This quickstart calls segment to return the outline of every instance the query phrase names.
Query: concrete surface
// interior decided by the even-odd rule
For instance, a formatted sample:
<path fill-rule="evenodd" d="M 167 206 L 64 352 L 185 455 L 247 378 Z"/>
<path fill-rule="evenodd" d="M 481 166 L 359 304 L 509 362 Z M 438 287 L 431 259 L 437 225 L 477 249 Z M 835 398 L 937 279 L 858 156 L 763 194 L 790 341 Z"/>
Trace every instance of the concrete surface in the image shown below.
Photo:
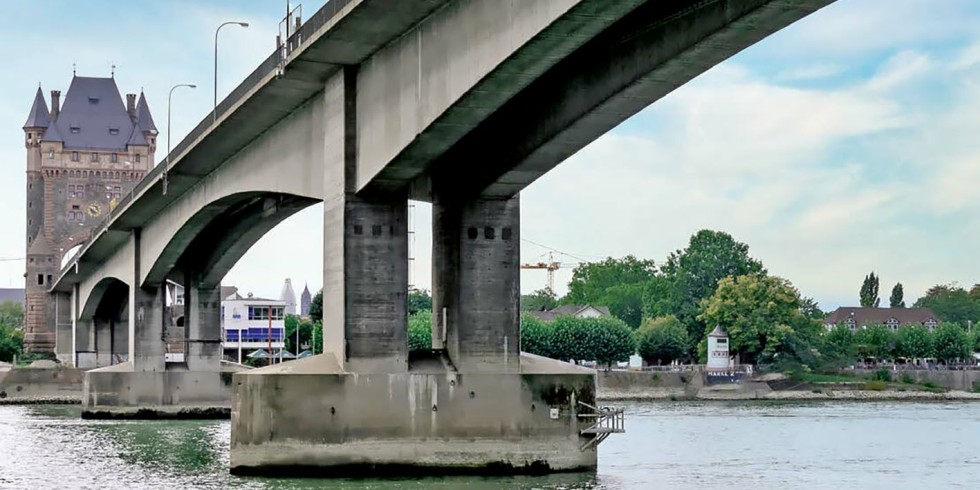
<path fill-rule="evenodd" d="M 407 373 L 360 374 L 341 371 L 339 362 L 329 353 L 235 375 L 235 402 L 232 413 L 231 469 L 235 474 L 306 474 L 338 476 L 383 470 L 386 475 L 429 473 L 526 473 L 595 469 L 596 449 L 579 449 L 588 439 L 578 434 L 585 425 L 576 416 L 580 409 L 578 401 L 594 404 L 595 376 L 594 371 L 522 353 L 522 371 L 513 373 L 458 373 L 446 368 L 448 363 L 437 358 L 413 359 Z M 554 420 L 551 409 L 558 409 Z"/>
<path fill-rule="evenodd" d="M 0 368 L 0 402 L 11 403 L 27 403 L 43 401 L 48 402 L 77 403 L 81 400 L 83 384 L 84 371 L 66 367 L 40 367 L 14 368 Z"/>
<path fill-rule="evenodd" d="M 227 418 L 230 410 L 232 395 L 232 372 L 172 370 L 158 371 L 135 371 L 129 362 L 85 372 L 82 398 L 82 418 L 168 418 L 184 416 L 190 418 L 212 417 Z M 232 371 L 231 365 L 224 368 Z"/>

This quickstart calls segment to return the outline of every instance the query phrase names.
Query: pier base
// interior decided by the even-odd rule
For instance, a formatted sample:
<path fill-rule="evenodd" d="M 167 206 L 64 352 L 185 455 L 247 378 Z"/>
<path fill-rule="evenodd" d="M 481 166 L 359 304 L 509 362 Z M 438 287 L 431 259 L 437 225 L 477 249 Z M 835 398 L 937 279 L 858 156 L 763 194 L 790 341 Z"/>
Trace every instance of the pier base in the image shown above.
<path fill-rule="evenodd" d="M 439 353 L 424 356 L 411 355 L 408 373 L 356 374 L 342 371 L 331 353 L 235 374 L 235 396 L 232 413 L 231 470 L 233 474 L 272 475 L 279 474 L 336 477 L 383 473 L 387 476 L 429 474 L 509 474 L 593 470 L 597 463 L 596 449 L 587 445 L 592 436 L 581 436 L 579 432 L 593 421 L 579 418 L 579 401 L 595 404 L 595 371 L 533 355 L 521 354 L 521 372 L 457 373 Z"/>
<path fill-rule="evenodd" d="M 178 418 L 194 419 L 209 418 L 229 418 L 231 410 L 232 392 L 232 372 L 173 370 L 151 372 L 133 371 L 129 362 L 108 367 L 87 371 L 83 386 L 82 417 L 90 419 L 145 419 Z"/>

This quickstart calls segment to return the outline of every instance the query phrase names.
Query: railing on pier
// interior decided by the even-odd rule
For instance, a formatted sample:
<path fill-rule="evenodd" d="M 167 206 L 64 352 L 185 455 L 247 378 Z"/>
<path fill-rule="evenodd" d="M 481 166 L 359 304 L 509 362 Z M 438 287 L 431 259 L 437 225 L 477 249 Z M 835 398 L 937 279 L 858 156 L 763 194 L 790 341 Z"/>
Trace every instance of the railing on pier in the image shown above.
<path fill-rule="evenodd" d="M 589 441 L 582 445 L 580 449 L 584 451 L 589 448 L 597 446 L 602 442 L 612 433 L 625 433 L 625 425 L 624 409 L 620 408 L 606 407 L 596 407 L 583 402 L 579 401 L 579 405 L 591 410 L 591 413 L 579 413 L 577 418 L 584 419 L 594 419 L 594 422 L 588 427 L 580 430 L 580 434 L 584 436 L 593 436 Z"/>

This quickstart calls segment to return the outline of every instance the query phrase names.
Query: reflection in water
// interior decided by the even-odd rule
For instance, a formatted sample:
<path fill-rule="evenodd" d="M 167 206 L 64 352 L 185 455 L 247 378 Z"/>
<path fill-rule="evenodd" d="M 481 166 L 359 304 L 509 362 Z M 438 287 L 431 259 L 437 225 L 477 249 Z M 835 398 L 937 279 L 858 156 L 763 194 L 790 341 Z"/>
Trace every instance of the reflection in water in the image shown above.
<path fill-rule="evenodd" d="M 499 488 L 550 489 L 688 488 L 943 488 L 947 487 L 980 488 L 980 404 L 952 403 L 674 403 L 628 404 L 627 435 L 609 438 L 600 448 L 600 467 L 597 474 L 562 474 L 543 477 L 322 480 L 242 478 L 228 474 L 229 421 L 82 421 L 78 406 L 0 406 L 0 488 L 226 488 L 271 489 L 336 488 L 369 489 L 495 489 Z"/>

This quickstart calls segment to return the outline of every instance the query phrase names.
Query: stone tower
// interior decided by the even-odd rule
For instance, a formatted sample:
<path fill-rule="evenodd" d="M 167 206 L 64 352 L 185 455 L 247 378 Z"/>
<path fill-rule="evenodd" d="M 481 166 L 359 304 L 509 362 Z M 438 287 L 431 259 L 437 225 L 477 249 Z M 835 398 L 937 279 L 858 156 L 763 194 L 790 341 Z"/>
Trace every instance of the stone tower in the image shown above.
<path fill-rule="evenodd" d="M 39 86 L 24 127 L 27 162 L 26 242 L 27 254 L 26 272 L 25 351 L 29 353 L 53 353 L 55 349 L 54 309 L 48 291 L 61 269 L 62 259 L 88 240 L 92 229 L 104 219 L 106 214 L 153 166 L 156 144 L 157 131 L 144 96 L 128 93 L 125 104 L 113 78 L 79 77 L 74 75 L 62 105 L 60 91 L 52 90 L 50 111 Z"/>
<path fill-rule="evenodd" d="M 295 292 L 291 283 L 291 279 L 286 278 L 281 294 L 280 300 L 285 302 L 285 313 L 293 315 L 297 314 L 297 305 Z"/>
<path fill-rule="evenodd" d="M 300 307 L 300 316 L 305 318 L 309 318 L 310 311 L 311 299 L 312 299 L 310 291 L 308 288 L 308 284 L 306 284 L 302 293 L 301 292 Z"/>

